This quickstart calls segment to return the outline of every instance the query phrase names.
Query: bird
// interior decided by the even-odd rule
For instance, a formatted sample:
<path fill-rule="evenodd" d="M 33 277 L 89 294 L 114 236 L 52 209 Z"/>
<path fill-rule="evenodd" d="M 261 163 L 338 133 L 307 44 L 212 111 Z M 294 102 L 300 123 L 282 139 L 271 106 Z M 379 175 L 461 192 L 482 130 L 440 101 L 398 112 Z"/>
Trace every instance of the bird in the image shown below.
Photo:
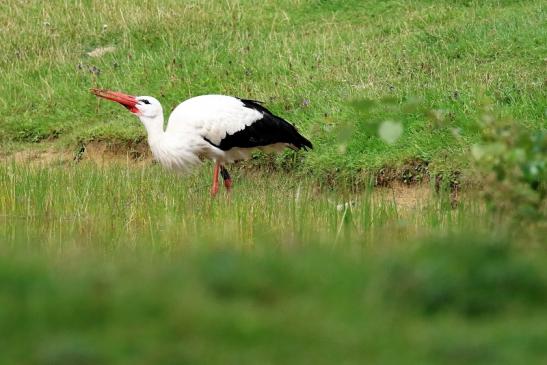
<path fill-rule="evenodd" d="M 250 158 L 252 153 L 257 150 L 268 152 L 280 152 L 287 148 L 295 150 L 306 150 L 314 148 L 312 143 L 298 132 L 294 125 L 269 111 L 260 101 L 239 98 L 231 96 L 210 94 L 192 97 L 179 104 L 170 114 L 167 125 L 164 130 L 164 117 L 162 105 L 157 99 L 151 96 L 134 96 L 121 92 L 104 89 L 92 88 L 91 92 L 98 97 L 119 103 L 140 119 L 146 130 L 148 143 L 153 156 L 164 168 L 184 173 L 188 172 L 205 160 L 214 160 L 213 180 L 210 194 L 215 197 L 219 190 L 219 172 L 222 177 L 226 190 L 230 193 L 233 183 L 225 164 Z"/>

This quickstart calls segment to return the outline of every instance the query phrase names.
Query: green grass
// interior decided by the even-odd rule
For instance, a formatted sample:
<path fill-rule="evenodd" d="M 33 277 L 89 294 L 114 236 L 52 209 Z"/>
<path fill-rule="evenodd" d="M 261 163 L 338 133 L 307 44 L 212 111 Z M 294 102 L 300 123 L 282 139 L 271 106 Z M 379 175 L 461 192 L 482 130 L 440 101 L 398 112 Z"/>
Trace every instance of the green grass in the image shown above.
<path fill-rule="evenodd" d="M 262 364 L 462 364 L 545 363 L 547 279 L 546 227 L 542 212 L 518 216 L 520 209 L 544 209 L 544 195 L 545 65 L 545 5 L 539 1 L 206 1 L 26 2 L 11 0 L 0 2 L 0 147 L 0 364 L 179 364 L 183 363 Z M 235 190 L 209 198 L 210 164 L 190 176 L 176 177 L 156 164 L 68 162 L 45 156 L 44 164 L 24 164 L 12 151 L 57 148 L 82 153 L 82 145 L 92 141 L 133 148 L 144 139 L 144 128 L 121 107 L 95 99 L 87 90 L 96 86 L 159 97 L 167 112 L 187 97 L 213 92 L 257 99 L 293 123 L 314 142 L 314 150 L 304 154 L 262 155 L 233 172 Z M 475 149 L 490 158 L 481 171 L 486 193 L 507 210 L 489 210 L 482 194 L 454 189 L 460 174 L 446 174 L 467 167 L 469 145 L 479 141 Z M 437 193 L 434 180 L 406 187 L 378 188 L 394 174 L 411 183 L 422 179 L 429 169 L 444 174 Z M 378 138 L 378 125 L 387 120 L 403 123 L 403 135 L 392 145 Z M 86 53 L 108 45 L 115 49 L 97 58 Z M 534 129 L 538 141 L 516 143 Z M 508 119 L 523 128 L 502 128 Z M 476 122 L 482 117 L 488 127 L 481 131 Z"/>
<path fill-rule="evenodd" d="M 381 255 L 368 250 L 353 258 L 319 249 L 251 254 L 229 250 L 163 255 L 114 249 L 107 255 L 93 255 L 88 250 L 52 257 L 0 257 L 1 309 L 2 363 L 37 364 L 94 364 L 207 363 L 246 364 L 266 363 L 309 364 L 360 364 L 366 361 L 384 364 L 397 364 L 403 357 L 408 364 L 439 363 L 457 364 L 464 362 L 487 364 L 541 363 L 547 355 L 544 345 L 547 320 L 544 307 L 546 286 L 545 253 L 533 256 L 513 249 L 497 241 L 468 240 L 466 245 L 459 236 L 454 242 L 446 239 L 431 241 L 415 253 L 397 248 Z"/>
<path fill-rule="evenodd" d="M 547 37 L 544 31 L 545 9 L 541 1 L 281 1 L 260 2 L 120 1 L 107 5 L 85 1 L 74 3 L 51 1 L 46 3 L 5 1 L 0 5 L 1 36 L 0 137 L 4 145 L 24 142 L 55 141 L 58 145 L 71 147 L 92 140 L 133 142 L 143 140 L 144 130 L 123 108 L 96 100 L 87 90 L 96 86 L 159 97 L 168 111 L 188 97 L 209 93 L 222 93 L 262 100 L 273 110 L 293 122 L 314 142 L 316 147 L 297 167 L 304 172 L 324 178 L 336 171 L 374 170 L 386 165 L 397 166 L 404 161 L 418 158 L 431 162 L 430 168 L 453 170 L 466 165 L 466 149 L 477 137 L 475 123 L 483 97 L 492 98 L 499 113 L 531 128 L 545 128 L 545 107 L 544 68 Z M 377 138 L 375 125 L 384 120 L 395 120 L 404 123 L 404 135 L 392 146 Z M 394 100 L 395 104 L 379 104 L 365 115 L 350 107 L 352 99 L 381 101 L 386 98 Z M 115 51 L 96 58 L 88 56 L 87 52 L 106 46 L 115 47 Z M 337 140 L 335 131 L 349 125 L 353 132 L 346 141 Z M 419 100 L 420 110 L 403 108 L 407 100 Z M 428 118 L 429 110 L 440 110 L 441 118 Z M 342 154 L 339 143 L 347 147 Z"/>
<path fill-rule="evenodd" d="M 381 194 L 372 192 L 371 188 L 359 193 L 347 191 L 330 191 L 329 187 L 316 186 L 310 179 L 297 179 L 288 174 L 265 175 L 252 173 L 246 177 L 244 170 L 233 175 L 236 186 L 233 197 L 223 194 L 216 200 L 210 199 L 210 168 L 204 167 L 198 175 L 180 177 L 166 172 L 159 166 L 137 168 L 125 165 L 117 165 L 102 168 L 92 164 L 50 166 L 46 168 L 26 168 L 17 164 L 1 166 L 0 183 L 3 193 L 1 199 L 3 215 L 17 219 L 33 230 L 44 226 L 51 231 L 62 230 L 62 237 L 54 236 L 42 243 L 47 246 L 75 242 L 79 244 L 88 237 L 90 245 L 98 246 L 123 244 L 134 239 L 157 243 L 160 250 L 163 246 L 171 248 L 174 240 L 183 246 L 202 245 L 202 241 L 232 244 L 252 247 L 259 246 L 303 244 L 309 242 L 332 246 L 338 240 L 354 240 L 354 236 L 371 239 L 380 234 L 388 241 L 400 239 L 424 226 L 474 228 L 474 216 L 480 216 L 482 208 L 477 204 L 469 206 L 463 204 L 457 210 L 468 214 L 458 214 L 455 222 L 451 212 L 449 199 L 440 199 L 428 215 L 401 217 L 405 212 L 397 208 L 395 198 L 390 191 Z M 344 204 L 350 202 L 354 207 L 346 211 Z M 385 226 L 390 228 L 384 232 L 375 230 Z M 401 230 L 392 230 L 393 225 L 401 225 Z M 7 225 L 5 229 L 12 229 L 13 225 Z"/>
<path fill-rule="evenodd" d="M 452 208 L 448 192 L 422 196 L 413 208 L 404 207 L 392 189 L 366 189 L 358 193 L 318 186 L 312 180 L 281 174 L 270 176 L 240 171 L 231 197 L 223 193 L 214 201 L 208 195 L 208 173 L 179 179 L 156 166 L 137 168 L 131 164 L 103 167 L 82 163 L 29 167 L 13 164 L 0 164 L 0 339 L 0 363 L 37 364 L 145 364 L 156 363 L 297 364 L 364 363 L 397 364 L 403 357 L 408 364 L 471 362 L 485 364 L 539 363 L 547 356 L 545 349 L 547 258 L 539 226 L 514 227 L 508 220 L 491 213 L 471 193 L 461 196 L 457 207 Z M 352 207 L 337 207 L 349 201 Z"/>

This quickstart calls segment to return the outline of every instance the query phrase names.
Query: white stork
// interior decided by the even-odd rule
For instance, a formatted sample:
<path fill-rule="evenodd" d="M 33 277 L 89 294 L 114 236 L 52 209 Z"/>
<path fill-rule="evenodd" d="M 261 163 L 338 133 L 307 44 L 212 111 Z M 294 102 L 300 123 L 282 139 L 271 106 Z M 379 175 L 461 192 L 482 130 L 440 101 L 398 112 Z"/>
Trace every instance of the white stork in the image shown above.
<path fill-rule="evenodd" d="M 173 170 L 187 172 L 204 158 L 215 161 L 211 194 L 215 196 L 219 190 L 218 179 L 219 171 L 223 178 L 225 187 L 229 191 L 232 185 L 231 177 L 223 164 L 249 158 L 252 152 L 258 150 L 279 152 L 287 147 L 295 150 L 312 148 L 312 143 L 300 134 L 292 124 L 273 114 L 257 101 L 222 95 L 204 95 L 191 98 L 178 105 L 171 113 L 165 131 L 163 110 L 159 101 L 152 96 L 133 96 L 118 92 L 94 88 L 90 91 L 97 96 L 120 103 L 140 119 L 147 131 L 149 145 L 155 159 L 163 166 Z"/>

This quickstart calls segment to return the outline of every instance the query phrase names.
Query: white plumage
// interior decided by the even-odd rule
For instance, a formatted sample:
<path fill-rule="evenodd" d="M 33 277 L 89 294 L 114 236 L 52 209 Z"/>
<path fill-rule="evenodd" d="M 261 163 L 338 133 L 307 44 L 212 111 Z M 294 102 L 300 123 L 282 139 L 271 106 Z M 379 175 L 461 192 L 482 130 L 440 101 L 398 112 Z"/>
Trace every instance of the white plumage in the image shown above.
<path fill-rule="evenodd" d="M 233 134 L 243 129 L 262 117 L 262 113 L 253 109 L 246 108 L 241 100 L 230 96 L 218 95 L 202 95 L 187 100 L 178 105 L 171 114 L 168 121 L 166 132 L 171 133 L 183 132 L 196 133 L 218 145 L 227 134 Z"/>

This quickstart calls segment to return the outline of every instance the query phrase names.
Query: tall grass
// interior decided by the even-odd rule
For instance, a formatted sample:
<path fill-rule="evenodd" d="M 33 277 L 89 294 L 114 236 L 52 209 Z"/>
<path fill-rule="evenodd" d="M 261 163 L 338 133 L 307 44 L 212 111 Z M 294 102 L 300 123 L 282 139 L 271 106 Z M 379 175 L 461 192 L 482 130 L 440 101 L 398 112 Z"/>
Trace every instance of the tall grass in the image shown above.
<path fill-rule="evenodd" d="M 2 226 L 3 233 L 8 235 L 15 230 L 23 230 L 32 235 L 44 235 L 44 244 L 63 245 L 73 241 L 121 245 L 133 245 L 146 242 L 166 248 L 190 246 L 203 241 L 235 246 L 288 245 L 304 245 L 310 242 L 331 246 L 343 241 L 358 245 L 369 245 L 380 236 L 387 243 L 434 229 L 444 233 L 452 229 L 480 227 L 489 223 L 481 220 L 482 204 L 468 200 L 461 201 L 457 209 L 450 209 L 449 197 L 432 198 L 427 188 L 422 189 L 424 193 L 403 206 L 398 206 L 398 200 L 406 193 L 388 189 L 373 191 L 371 187 L 359 193 L 312 185 L 311 181 L 282 174 L 248 173 L 236 177 L 237 184 L 233 194 L 222 193 L 217 200 L 209 197 L 210 170 L 206 168 L 192 176 L 183 178 L 164 171 L 158 166 L 136 168 L 130 165 L 100 167 L 90 164 L 72 166 L 28 167 L 17 164 L 5 164 L 0 167 L 0 218 L 8 223 Z"/>
<path fill-rule="evenodd" d="M 540 240 L 510 234 L 499 219 L 471 195 L 462 196 L 456 208 L 447 193 L 424 192 L 413 204 L 404 201 L 396 189 L 368 189 L 359 193 L 318 186 L 308 180 L 280 174 L 272 175 L 239 172 L 234 174 L 235 188 L 230 196 L 223 193 L 215 199 L 209 198 L 209 173 L 182 178 L 165 172 L 158 166 L 115 165 L 103 167 L 82 163 L 74 165 L 24 166 L 17 164 L 0 164 L 0 362 L 28 364 L 91 364 L 210 363 L 243 364 L 272 363 L 357 364 L 367 360 L 386 364 L 399 363 L 402 356 L 408 364 L 477 362 L 489 364 L 513 364 L 515 359 L 536 363 L 546 356 L 544 342 L 547 259 Z"/>

